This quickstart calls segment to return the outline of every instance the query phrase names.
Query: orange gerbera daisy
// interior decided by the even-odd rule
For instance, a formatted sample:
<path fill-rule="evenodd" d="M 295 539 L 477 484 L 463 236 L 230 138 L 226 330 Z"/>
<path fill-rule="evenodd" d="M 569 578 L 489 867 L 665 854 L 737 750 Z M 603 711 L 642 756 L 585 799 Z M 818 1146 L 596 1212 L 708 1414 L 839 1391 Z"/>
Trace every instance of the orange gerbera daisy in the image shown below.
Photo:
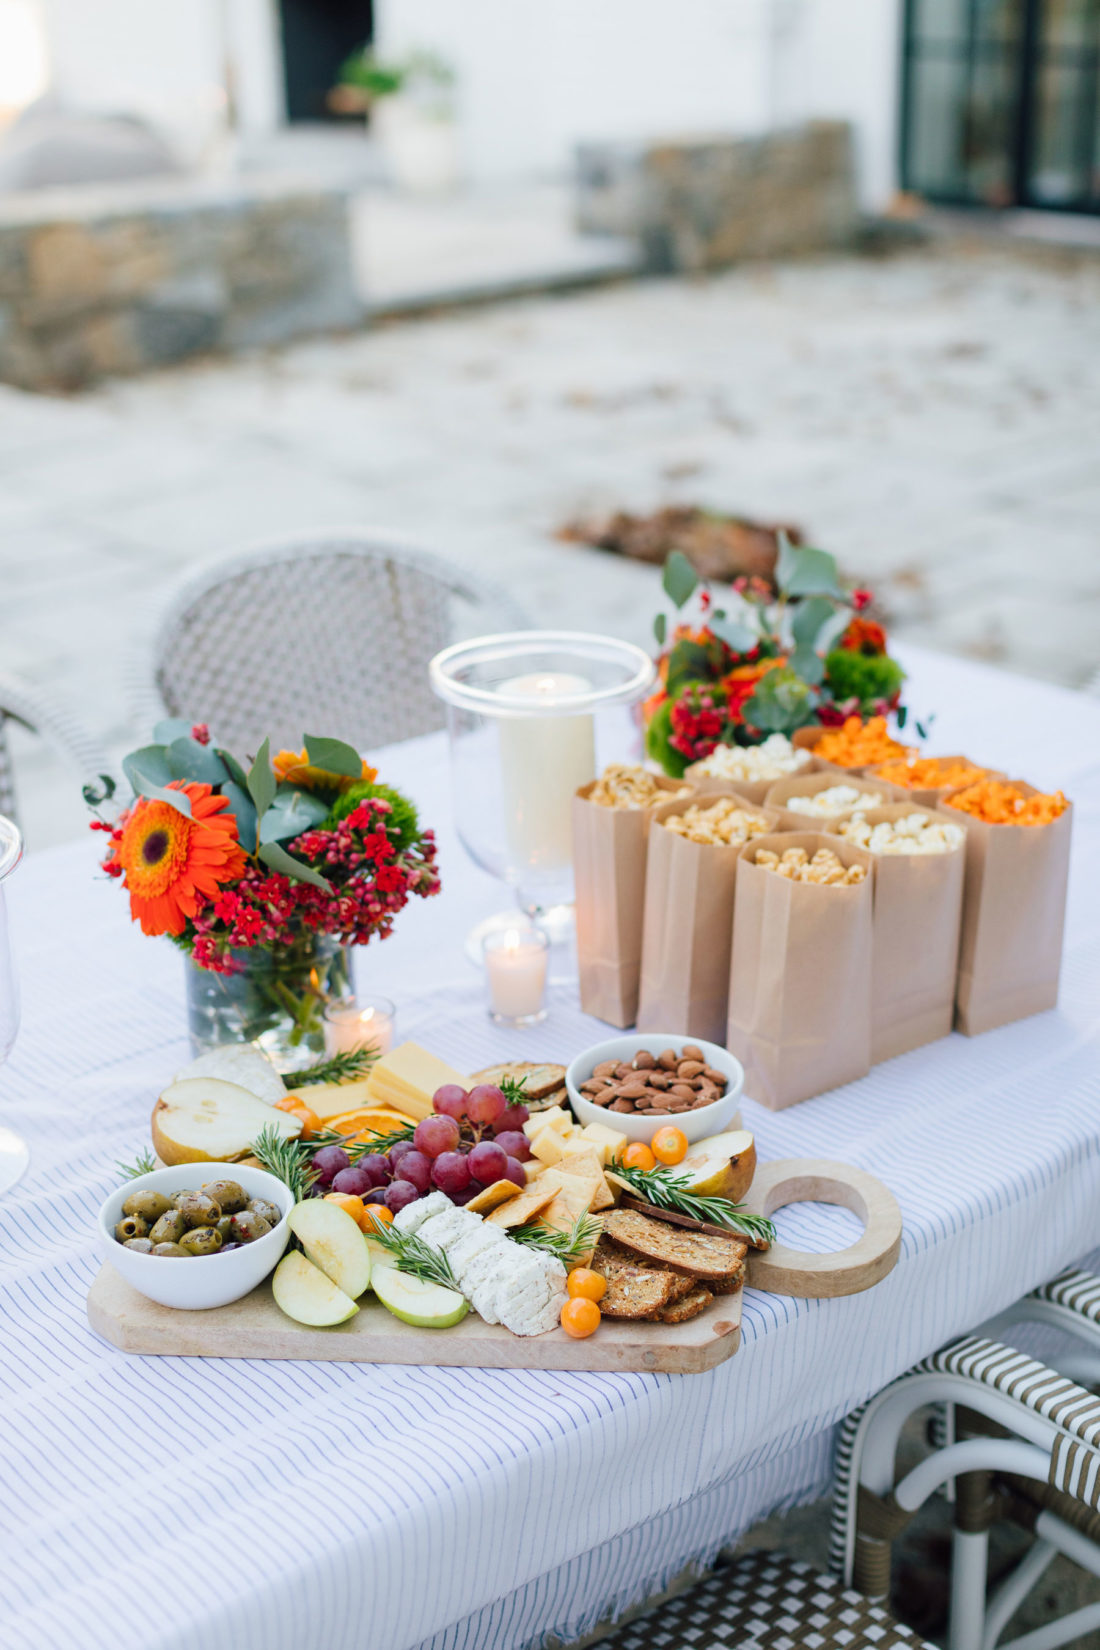
<path fill-rule="evenodd" d="M 341 794 L 357 782 L 373 783 L 378 772 L 363 759 L 359 780 L 310 764 L 306 750 L 298 752 L 283 749 L 273 757 L 273 769 L 278 780 L 311 789 L 333 790 Z"/>
<path fill-rule="evenodd" d="M 203 902 L 214 897 L 221 886 L 238 878 L 246 866 L 246 857 L 239 843 L 235 817 L 227 812 L 228 799 L 214 795 L 208 784 L 173 781 L 168 788 L 183 792 L 190 798 L 192 814 L 189 819 L 165 802 L 140 797 L 128 816 L 114 853 L 130 895 L 131 913 L 147 935 L 182 934 L 188 918 L 194 918 Z"/>

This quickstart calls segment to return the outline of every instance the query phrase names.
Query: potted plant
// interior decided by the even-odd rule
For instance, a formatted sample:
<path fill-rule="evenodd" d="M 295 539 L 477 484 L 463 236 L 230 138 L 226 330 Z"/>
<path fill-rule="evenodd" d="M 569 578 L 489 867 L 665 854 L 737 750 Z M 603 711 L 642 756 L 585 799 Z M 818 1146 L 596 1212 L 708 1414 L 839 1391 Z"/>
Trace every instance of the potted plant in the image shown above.
<path fill-rule="evenodd" d="M 459 173 L 454 70 L 440 54 L 426 49 L 415 50 L 403 58 L 385 62 L 369 46 L 351 55 L 341 68 L 339 82 L 330 95 L 330 104 L 343 112 L 362 111 L 379 139 L 397 185 L 414 193 L 442 193 L 455 187 Z"/>

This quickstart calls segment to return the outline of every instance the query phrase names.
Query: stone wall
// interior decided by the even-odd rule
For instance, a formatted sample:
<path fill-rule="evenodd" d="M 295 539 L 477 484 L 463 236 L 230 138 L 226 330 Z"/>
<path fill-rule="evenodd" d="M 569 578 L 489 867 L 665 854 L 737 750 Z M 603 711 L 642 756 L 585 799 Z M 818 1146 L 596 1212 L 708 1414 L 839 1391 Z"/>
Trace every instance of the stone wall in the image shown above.
<path fill-rule="evenodd" d="M 72 389 L 103 376 L 151 369 L 202 351 L 232 351 L 279 343 L 300 334 L 356 326 L 364 315 L 353 281 L 346 201 L 343 191 L 270 176 L 245 182 L 158 181 L 155 185 L 95 186 L 0 197 L 0 379 L 30 389 Z"/>
<path fill-rule="evenodd" d="M 695 272 L 719 268 L 748 258 L 777 257 L 852 245 L 858 224 L 852 133 L 845 122 L 815 122 L 793 129 L 753 138 L 723 138 L 637 143 L 594 143 L 579 147 L 577 155 L 577 220 L 580 231 L 633 237 L 640 243 L 647 268 L 653 272 Z"/>

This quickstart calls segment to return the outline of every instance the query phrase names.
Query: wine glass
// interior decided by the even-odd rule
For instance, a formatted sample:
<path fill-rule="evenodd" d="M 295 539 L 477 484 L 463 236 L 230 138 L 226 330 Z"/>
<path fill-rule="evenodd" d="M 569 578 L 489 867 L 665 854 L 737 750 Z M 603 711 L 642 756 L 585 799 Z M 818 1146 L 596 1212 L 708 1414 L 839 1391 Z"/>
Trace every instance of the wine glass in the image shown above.
<path fill-rule="evenodd" d="M 3 884 L 22 857 L 23 846 L 22 837 L 13 822 L 0 815 L 0 1065 L 4 1062 L 13 1047 L 20 1019 L 18 986 L 10 944 Z M 29 1161 L 29 1150 L 21 1137 L 7 1128 L 0 1127 L 0 1194 L 14 1185 L 24 1173 Z"/>

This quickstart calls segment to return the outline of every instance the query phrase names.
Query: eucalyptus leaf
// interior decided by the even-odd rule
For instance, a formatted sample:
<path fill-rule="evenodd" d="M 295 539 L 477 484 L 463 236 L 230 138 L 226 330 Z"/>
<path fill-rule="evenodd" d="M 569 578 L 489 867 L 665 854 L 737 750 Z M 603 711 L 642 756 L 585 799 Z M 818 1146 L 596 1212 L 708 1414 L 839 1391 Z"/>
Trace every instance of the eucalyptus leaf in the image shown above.
<path fill-rule="evenodd" d="M 669 555 L 665 563 L 662 576 L 663 589 L 669 598 L 678 609 L 682 608 L 697 588 L 699 583 L 698 575 L 687 557 L 681 551 L 673 550 Z"/>
<path fill-rule="evenodd" d="M 731 618 L 712 616 L 710 622 L 710 628 L 732 651 L 738 654 L 750 651 L 756 644 L 758 639 L 748 627 Z"/>
<path fill-rule="evenodd" d="M 814 697 L 810 686 L 789 666 L 770 670 L 759 682 L 753 695 L 742 708 L 745 722 L 766 732 L 783 732 L 789 734 L 814 719 Z"/>
<path fill-rule="evenodd" d="M 791 551 L 789 573 L 783 585 L 788 597 L 801 596 L 829 596 L 838 600 L 844 600 L 844 594 L 839 585 L 835 558 L 827 552 L 808 547 L 802 547 Z"/>
<path fill-rule="evenodd" d="M 188 736 L 174 740 L 167 748 L 166 757 L 173 778 L 216 786 L 223 784 L 227 777 L 227 771 L 216 750 Z"/>
<path fill-rule="evenodd" d="M 793 650 L 789 661 L 791 667 L 803 681 L 813 686 L 820 684 L 825 675 L 825 667 L 823 659 L 812 647 L 800 645 Z"/>
<path fill-rule="evenodd" d="M 183 718 L 167 718 L 158 721 L 153 730 L 153 738 L 156 743 L 169 746 L 176 739 L 190 735 L 192 724 Z"/>
<path fill-rule="evenodd" d="M 183 791 L 168 789 L 159 785 L 149 778 L 135 765 L 132 756 L 125 760 L 131 765 L 127 768 L 127 775 L 136 793 L 147 799 L 160 801 L 168 805 L 187 818 L 193 817 L 190 799 Z"/>
<path fill-rule="evenodd" d="M 778 549 L 775 576 L 776 586 L 781 591 L 786 591 L 794 572 L 796 551 L 785 531 L 778 529 L 777 534 Z"/>
<path fill-rule="evenodd" d="M 332 884 L 321 874 L 302 862 L 295 859 L 275 842 L 262 843 L 258 851 L 258 858 L 273 870 L 317 887 L 328 893 L 333 893 Z"/>
<path fill-rule="evenodd" d="M 358 751 L 348 743 L 334 739 L 307 735 L 304 740 L 310 765 L 341 776 L 359 780 L 362 772 L 362 759 Z"/>
<path fill-rule="evenodd" d="M 252 854 L 256 852 L 258 818 L 255 806 L 247 791 L 231 779 L 223 785 L 222 793 L 228 801 L 230 811 L 236 820 L 239 840 L 246 853 Z"/>
<path fill-rule="evenodd" d="M 674 695 L 691 682 L 706 685 L 712 675 L 711 662 L 706 649 L 700 644 L 686 639 L 677 642 L 670 654 L 666 685 L 669 693 Z"/>
<path fill-rule="evenodd" d="M 851 618 L 850 612 L 845 607 L 834 611 L 832 615 L 821 628 L 817 640 L 818 651 L 825 655 L 833 648 L 839 638 L 847 628 Z"/>
<path fill-rule="evenodd" d="M 227 770 L 232 781 L 243 789 L 247 791 L 248 782 L 246 773 L 242 765 L 234 755 L 223 748 L 217 747 L 217 753 Z"/>
<path fill-rule="evenodd" d="M 95 808 L 112 799 L 118 787 L 112 775 L 106 773 L 102 773 L 97 776 L 99 784 L 87 783 L 82 786 L 82 798 L 89 807 Z"/>
<path fill-rule="evenodd" d="M 260 817 L 266 812 L 276 795 L 277 785 L 275 777 L 270 765 L 269 739 L 265 738 L 247 776 L 246 784 Z"/>
<path fill-rule="evenodd" d="M 261 843 L 277 842 L 291 839 L 326 820 L 330 810 L 328 804 L 313 794 L 288 786 L 281 788 L 271 804 L 260 817 L 259 839 Z"/>
<path fill-rule="evenodd" d="M 655 638 L 659 646 L 663 647 L 665 643 L 667 634 L 667 621 L 665 613 L 658 613 L 654 620 L 653 629 Z"/>
<path fill-rule="evenodd" d="M 792 635 L 796 643 L 811 646 L 815 644 L 826 621 L 833 617 L 835 611 L 833 603 L 823 596 L 814 596 L 800 602 L 794 611 L 791 627 Z"/>
<path fill-rule="evenodd" d="M 122 759 L 122 768 L 135 793 L 148 794 L 140 791 L 134 776 L 135 771 L 140 773 L 147 784 L 165 786 L 176 777 L 168 763 L 166 747 L 154 743 L 130 753 Z"/>

